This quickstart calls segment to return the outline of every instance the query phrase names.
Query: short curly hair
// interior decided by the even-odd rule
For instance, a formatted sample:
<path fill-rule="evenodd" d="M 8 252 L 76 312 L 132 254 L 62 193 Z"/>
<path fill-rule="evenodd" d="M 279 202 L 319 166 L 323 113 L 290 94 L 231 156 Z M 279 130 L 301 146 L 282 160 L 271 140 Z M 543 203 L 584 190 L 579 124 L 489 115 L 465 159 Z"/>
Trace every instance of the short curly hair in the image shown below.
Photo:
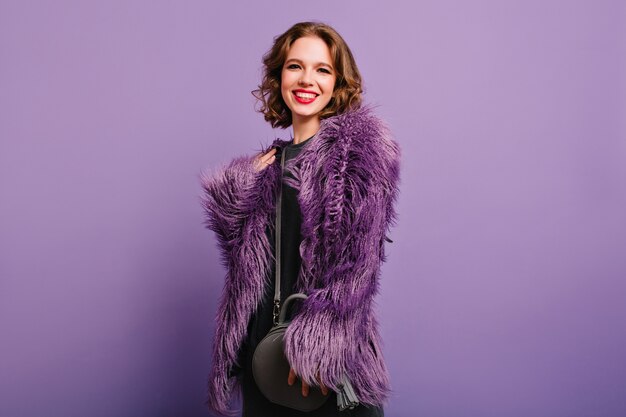
<path fill-rule="evenodd" d="M 330 26 L 321 22 L 309 21 L 296 23 L 284 33 L 274 38 L 274 43 L 270 50 L 263 56 L 263 78 L 261 84 L 252 93 L 262 104 L 261 109 L 254 109 L 263 114 L 265 120 L 269 122 L 273 128 L 277 127 L 286 128 L 292 124 L 292 118 L 291 111 L 283 100 L 281 92 L 281 74 L 283 66 L 291 46 L 298 38 L 309 36 L 317 37 L 323 40 L 329 48 L 336 72 L 336 80 L 332 97 L 327 105 L 320 113 L 320 119 L 343 113 L 351 109 L 357 109 L 361 107 L 363 89 L 361 76 L 352 53 L 347 44 L 337 31 Z"/>

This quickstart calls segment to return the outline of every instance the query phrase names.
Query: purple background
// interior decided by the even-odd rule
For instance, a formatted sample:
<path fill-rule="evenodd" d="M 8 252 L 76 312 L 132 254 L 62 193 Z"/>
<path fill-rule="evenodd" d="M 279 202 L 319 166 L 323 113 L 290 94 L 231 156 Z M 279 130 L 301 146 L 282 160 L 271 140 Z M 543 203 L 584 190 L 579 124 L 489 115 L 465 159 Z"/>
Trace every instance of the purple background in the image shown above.
<path fill-rule="evenodd" d="M 202 416 L 214 313 L 224 277 L 213 233 L 203 228 L 198 173 L 279 137 L 288 138 L 291 131 L 273 131 L 255 110 L 251 91 L 261 79 L 261 57 L 276 36 L 298 21 L 316 19 L 334 25 L 352 48 L 365 80 L 366 100 L 380 104 L 379 114 L 389 122 L 404 152 L 398 226 L 392 231 L 377 304 L 394 393 L 388 416 L 568 416 L 626 416 L 626 139 L 626 5 L 619 1 L 529 1 L 313 2 L 105 1 L 3 1 L 0 11 L 0 416 Z"/>

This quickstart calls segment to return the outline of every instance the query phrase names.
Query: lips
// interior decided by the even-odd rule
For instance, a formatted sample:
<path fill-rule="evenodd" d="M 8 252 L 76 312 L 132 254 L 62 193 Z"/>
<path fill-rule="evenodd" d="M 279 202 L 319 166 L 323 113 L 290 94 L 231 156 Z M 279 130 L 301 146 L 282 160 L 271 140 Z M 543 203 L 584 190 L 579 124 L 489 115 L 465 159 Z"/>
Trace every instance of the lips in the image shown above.
<path fill-rule="evenodd" d="M 313 102 L 317 98 L 318 94 L 316 93 L 304 90 L 296 90 L 292 92 L 296 101 L 302 104 L 309 104 Z"/>

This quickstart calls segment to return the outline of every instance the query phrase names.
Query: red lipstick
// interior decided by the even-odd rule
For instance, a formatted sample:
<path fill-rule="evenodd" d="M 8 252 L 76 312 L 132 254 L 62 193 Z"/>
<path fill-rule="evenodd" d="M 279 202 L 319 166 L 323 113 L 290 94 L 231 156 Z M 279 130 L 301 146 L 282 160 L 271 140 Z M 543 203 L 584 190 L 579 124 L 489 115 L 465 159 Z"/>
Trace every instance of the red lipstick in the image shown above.
<path fill-rule="evenodd" d="M 320 95 L 312 91 L 300 89 L 298 89 L 293 91 L 293 94 L 296 101 L 302 104 L 309 104 L 311 103 Z M 315 95 L 315 96 L 311 98 L 300 97 L 295 93 L 306 93 Z"/>

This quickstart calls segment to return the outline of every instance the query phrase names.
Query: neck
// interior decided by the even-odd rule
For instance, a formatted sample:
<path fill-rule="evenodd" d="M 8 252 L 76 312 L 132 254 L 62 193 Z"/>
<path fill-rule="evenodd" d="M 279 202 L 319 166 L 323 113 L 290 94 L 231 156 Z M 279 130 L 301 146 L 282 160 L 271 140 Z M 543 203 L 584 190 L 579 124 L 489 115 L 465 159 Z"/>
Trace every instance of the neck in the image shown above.
<path fill-rule="evenodd" d="M 319 130 L 320 126 L 320 120 L 317 114 L 312 116 L 304 118 L 305 117 L 294 117 L 292 121 L 293 130 L 294 136 L 294 144 L 297 144 L 311 137 Z"/>

